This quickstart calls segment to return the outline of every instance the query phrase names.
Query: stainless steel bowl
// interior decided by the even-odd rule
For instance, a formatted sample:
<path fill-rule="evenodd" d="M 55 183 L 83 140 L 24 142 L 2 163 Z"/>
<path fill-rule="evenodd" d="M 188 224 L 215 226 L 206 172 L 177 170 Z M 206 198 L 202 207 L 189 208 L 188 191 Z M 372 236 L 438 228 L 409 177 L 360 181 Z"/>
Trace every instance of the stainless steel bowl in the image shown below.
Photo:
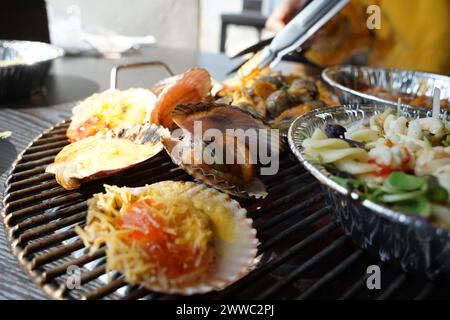
<path fill-rule="evenodd" d="M 371 94 L 365 93 L 360 91 L 362 86 L 366 86 L 371 88 L 380 87 L 388 92 L 397 93 L 409 94 L 421 96 L 433 97 L 434 88 L 439 88 L 441 91 L 441 99 L 450 99 L 450 77 L 429 73 L 395 69 L 389 69 L 352 66 L 336 66 L 325 69 L 322 73 L 322 79 L 334 88 L 341 104 L 357 103 L 362 104 L 371 103 L 389 105 L 397 105 L 397 101 L 383 99 Z M 409 104 L 402 103 L 403 107 Z M 429 108 L 432 106 L 419 106 Z"/>
<path fill-rule="evenodd" d="M 45 78 L 48 73 L 51 63 L 55 59 L 60 57 L 65 53 L 62 49 L 46 43 L 26 41 L 6 41 L 0 40 L 0 100 L 11 99 L 29 95 L 42 87 Z"/>
<path fill-rule="evenodd" d="M 397 263 L 404 271 L 424 273 L 428 278 L 433 278 L 443 275 L 450 278 L 450 232 L 433 226 L 427 222 L 391 209 L 372 201 L 359 199 L 358 194 L 349 191 L 331 179 L 331 174 L 320 164 L 305 158 L 302 143 L 306 135 L 311 136 L 315 128 L 322 128 L 328 123 L 338 123 L 344 126 L 362 119 L 367 119 L 390 108 L 395 112 L 395 107 L 376 105 L 347 105 L 345 106 L 319 109 L 297 118 L 291 125 L 288 135 L 289 144 L 292 151 L 305 168 L 320 181 L 328 196 L 327 201 L 332 209 L 332 214 L 336 221 L 344 230 L 360 247 L 369 251 L 376 255 L 383 261 Z M 403 107 L 404 114 L 413 118 L 429 116 L 431 111 L 421 108 Z M 445 114 L 446 119 L 449 120 L 449 116 Z"/>

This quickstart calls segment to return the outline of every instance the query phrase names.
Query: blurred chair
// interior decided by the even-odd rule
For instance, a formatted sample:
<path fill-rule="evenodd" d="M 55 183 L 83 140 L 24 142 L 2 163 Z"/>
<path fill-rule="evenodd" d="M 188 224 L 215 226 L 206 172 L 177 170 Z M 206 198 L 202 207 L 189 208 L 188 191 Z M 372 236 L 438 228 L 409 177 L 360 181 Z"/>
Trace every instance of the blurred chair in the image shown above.
<path fill-rule="evenodd" d="M 46 5 L 45 0 L 1 0 L 0 19 L 0 39 L 9 40 L 25 40 L 46 42 L 50 43 Z"/>
<path fill-rule="evenodd" d="M 261 13 L 263 0 L 243 0 L 243 8 L 241 12 L 237 13 L 221 14 L 221 25 L 220 48 L 220 52 L 225 52 L 226 41 L 227 35 L 227 29 L 229 25 L 247 26 L 256 28 L 258 33 L 258 38 L 260 41 L 262 32 L 264 28 L 267 17 Z"/>

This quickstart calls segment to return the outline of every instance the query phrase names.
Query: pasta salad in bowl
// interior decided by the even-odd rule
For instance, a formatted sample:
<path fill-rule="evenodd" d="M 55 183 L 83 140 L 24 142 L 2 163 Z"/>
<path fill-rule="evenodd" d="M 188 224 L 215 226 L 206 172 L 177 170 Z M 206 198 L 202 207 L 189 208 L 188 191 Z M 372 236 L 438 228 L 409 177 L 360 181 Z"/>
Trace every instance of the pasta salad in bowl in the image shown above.
<path fill-rule="evenodd" d="M 446 113 L 433 117 L 428 109 L 407 107 L 399 108 L 381 105 L 350 105 L 318 110 L 297 118 L 291 126 L 288 137 L 291 149 L 304 166 L 321 182 L 328 195 L 327 199 L 337 223 L 363 248 L 374 252 L 383 261 L 392 261 L 399 264 L 406 271 L 420 271 L 432 278 L 438 275 L 450 275 L 450 122 Z"/>

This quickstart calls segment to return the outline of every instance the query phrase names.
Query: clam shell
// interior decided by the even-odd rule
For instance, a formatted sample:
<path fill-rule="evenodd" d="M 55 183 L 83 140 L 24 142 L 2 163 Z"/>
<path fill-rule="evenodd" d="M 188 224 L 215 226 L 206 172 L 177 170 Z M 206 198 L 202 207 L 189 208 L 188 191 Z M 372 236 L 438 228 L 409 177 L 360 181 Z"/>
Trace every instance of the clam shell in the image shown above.
<path fill-rule="evenodd" d="M 230 198 L 228 195 L 202 185 L 191 182 L 182 182 L 189 186 L 186 193 L 190 198 L 196 197 L 202 199 L 207 203 L 217 203 L 227 208 L 233 213 L 233 217 L 235 221 L 235 236 L 233 242 L 226 242 L 215 236 L 214 247 L 216 257 L 208 275 L 205 275 L 197 285 L 163 288 L 156 282 L 150 282 L 150 281 L 142 284 L 150 290 L 171 294 L 191 295 L 205 293 L 216 290 L 221 290 L 242 278 L 250 272 L 255 267 L 258 262 L 257 255 L 259 242 L 256 236 L 256 231 L 252 226 L 252 219 L 246 217 L 246 210 L 240 206 L 238 202 Z M 145 190 L 146 187 L 132 188 L 136 195 Z M 173 181 L 163 181 L 151 185 L 158 188 L 158 185 L 168 183 L 177 183 Z"/>
<path fill-rule="evenodd" d="M 109 176 L 139 164 L 149 159 L 160 152 L 163 148 L 160 137 L 169 135 L 169 131 L 156 125 L 148 124 L 119 129 L 114 131 L 109 131 L 103 134 L 99 134 L 93 137 L 89 137 L 90 140 L 84 139 L 64 147 L 56 157 L 55 162 L 51 164 L 46 168 L 46 172 L 55 174 L 55 177 L 58 183 L 68 190 L 76 189 L 80 187 L 81 183 Z M 76 165 L 75 156 L 82 152 L 92 152 L 92 149 L 81 148 L 81 150 L 76 149 L 76 144 L 85 144 L 90 141 L 95 142 L 102 138 L 107 144 L 109 139 L 113 138 L 127 139 L 137 144 L 149 146 L 153 149 L 150 155 L 144 156 L 135 162 L 119 167 L 103 169 L 99 168 L 96 170 L 80 173 Z M 72 156 L 66 157 L 60 160 L 57 158 L 68 148 L 73 148 Z M 73 170 L 66 170 L 70 165 Z M 100 153 L 98 156 L 103 157 Z"/>

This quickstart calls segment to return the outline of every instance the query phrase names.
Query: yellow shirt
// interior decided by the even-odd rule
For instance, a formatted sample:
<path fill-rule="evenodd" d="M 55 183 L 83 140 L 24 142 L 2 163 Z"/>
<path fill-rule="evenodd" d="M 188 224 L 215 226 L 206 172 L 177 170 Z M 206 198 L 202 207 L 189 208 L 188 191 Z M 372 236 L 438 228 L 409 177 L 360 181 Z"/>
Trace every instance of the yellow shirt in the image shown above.
<path fill-rule="evenodd" d="M 347 24 L 352 26 L 346 30 L 346 35 L 339 46 L 331 47 L 330 42 L 322 41 L 326 44 L 314 46 L 307 56 L 318 63 L 331 64 L 342 63 L 351 56 L 365 51 L 369 53 L 369 65 L 380 66 L 390 68 L 394 68 L 418 70 L 450 75 L 450 0 L 353 0 L 342 12 L 337 20 L 348 20 Z M 372 30 L 374 37 L 368 36 L 366 24 L 369 14 L 365 13 L 367 6 L 375 3 L 381 8 L 381 28 Z M 327 45 L 329 50 L 324 50 Z"/>

